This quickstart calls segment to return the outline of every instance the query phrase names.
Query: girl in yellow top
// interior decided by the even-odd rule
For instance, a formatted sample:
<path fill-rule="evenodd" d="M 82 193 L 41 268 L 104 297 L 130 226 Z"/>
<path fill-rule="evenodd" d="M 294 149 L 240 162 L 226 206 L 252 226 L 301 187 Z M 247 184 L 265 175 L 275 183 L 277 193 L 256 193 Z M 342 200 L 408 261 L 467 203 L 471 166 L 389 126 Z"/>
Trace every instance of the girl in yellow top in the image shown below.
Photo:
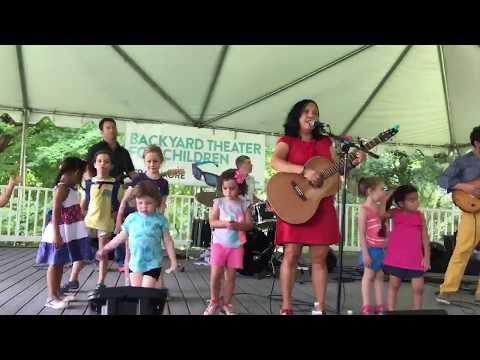
<path fill-rule="evenodd" d="M 85 196 L 82 202 L 82 208 L 86 210 L 85 223 L 89 231 L 90 238 L 98 238 L 98 246 L 100 251 L 111 240 L 114 227 L 114 223 L 119 204 L 123 196 L 123 185 L 114 178 L 108 175 L 112 166 L 112 156 L 110 152 L 106 150 L 100 150 L 94 155 L 93 166 L 96 171 L 97 175 L 91 179 L 86 181 L 85 192 Z M 105 287 L 104 282 L 107 273 L 108 263 L 108 259 L 103 259 L 99 261 L 99 276 L 96 289 Z"/>

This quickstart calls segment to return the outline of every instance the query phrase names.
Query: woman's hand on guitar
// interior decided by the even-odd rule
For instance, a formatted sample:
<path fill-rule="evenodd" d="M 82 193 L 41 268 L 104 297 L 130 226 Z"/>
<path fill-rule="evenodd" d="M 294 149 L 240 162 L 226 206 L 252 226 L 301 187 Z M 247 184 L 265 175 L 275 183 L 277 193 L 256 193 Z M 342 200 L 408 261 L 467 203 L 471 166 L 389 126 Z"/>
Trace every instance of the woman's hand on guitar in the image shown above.
<path fill-rule="evenodd" d="M 480 198 L 480 188 L 477 188 L 475 185 L 466 183 L 466 184 L 463 185 L 463 190 L 467 193 L 475 197 Z"/>
<path fill-rule="evenodd" d="M 312 169 L 304 169 L 303 175 L 313 186 L 320 187 L 323 185 L 323 176 L 316 171 Z"/>

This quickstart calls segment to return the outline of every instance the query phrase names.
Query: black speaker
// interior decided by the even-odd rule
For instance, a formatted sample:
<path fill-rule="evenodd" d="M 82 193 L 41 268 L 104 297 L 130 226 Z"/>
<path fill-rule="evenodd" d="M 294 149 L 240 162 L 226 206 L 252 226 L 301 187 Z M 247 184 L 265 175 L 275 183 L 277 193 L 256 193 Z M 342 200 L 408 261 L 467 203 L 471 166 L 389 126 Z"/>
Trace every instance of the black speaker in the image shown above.
<path fill-rule="evenodd" d="M 162 315 L 167 295 L 167 289 L 160 289 L 136 287 L 113 287 L 96 290 L 88 297 L 90 308 L 98 314 L 107 315 Z"/>
<path fill-rule="evenodd" d="M 430 242 L 431 252 L 431 257 L 430 261 L 431 267 L 430 272 L 434 273 L 438 273 L 445 274 L 451 254 L 449 254 L 445 246 L 439 243 L 435 242 Z"/>
<path fill-rule="evenodd" d="M 441 309 L 424 309 L 422 310 L 408 310 L 392 311 L 386 312 L 386 315 L 448 315 L 448 314 L 445 310 Z"/>

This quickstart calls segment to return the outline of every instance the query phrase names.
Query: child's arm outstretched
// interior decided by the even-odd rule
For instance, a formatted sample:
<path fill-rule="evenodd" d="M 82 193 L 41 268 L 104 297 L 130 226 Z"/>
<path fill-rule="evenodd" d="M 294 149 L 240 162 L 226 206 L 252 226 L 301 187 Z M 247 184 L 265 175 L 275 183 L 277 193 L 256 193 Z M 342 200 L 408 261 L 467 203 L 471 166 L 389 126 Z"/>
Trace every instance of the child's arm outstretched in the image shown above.
<path fill-rule="evenodd" d="M 128 235 L 127 231 L 123 230 L 118 234 L 101 249 L 97 250 L 96 257 L 99 261 L 107 257 L 108 252 L 112 251 L 122 243 L 127 241 L 128 239 Z"/>
<path fill-rule="evenodd" d="M 20 176 L 11 176 L 9 180 L 8 184 L 4 191 L 0 196 L 0 208 L 4 207 L 8 202 L 14 190 L 15 186 L 19 184 L 20 180 Z"/>
<path fill-rule="evenodd" d="M 423 254 L 422 264 L 424 268 L 424 271 L 428 271 L 430 268 L 430 257 L 431 255 L 430 242 L 428 234 L 426 219 L 422 213 L 422 234 L 423 252 L 424 256 Z"/>
<path fill-rule="evenodd" d="M 372 261 L 370 256 L 368 252 L 368 248 L 365 235 L 366 233 L 366 229 L 367 215 L 366 210 L 362 207 L 361 206 L 359 210 L 358 221 L 358 231 L 359 231 L 358 235 L 362 253 L 363 261 L 365 267 L 370 268 L 371 266 Z"/>
<path fill-rule="evenodd" d="M 170 260 L 170 268 L 164 271 L 168 274 L 171 272 L 176 270 L 177 266 L 177 262 L 176 255 L 174 247 L 174 243 L 169 231 L 167 229 L 163 231 L 163 240 L 168 256 Z"/>

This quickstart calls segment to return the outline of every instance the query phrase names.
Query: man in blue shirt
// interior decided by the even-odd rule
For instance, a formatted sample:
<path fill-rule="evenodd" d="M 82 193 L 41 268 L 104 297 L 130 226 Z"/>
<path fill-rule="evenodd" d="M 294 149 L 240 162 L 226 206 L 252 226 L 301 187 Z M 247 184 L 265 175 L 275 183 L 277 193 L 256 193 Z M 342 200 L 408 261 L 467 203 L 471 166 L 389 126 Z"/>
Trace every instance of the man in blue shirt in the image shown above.
<path fill-rule="evenodd" d="M 440 288 L 440 292 L 435 300 L 449 305 L 452 299 L 452 295 L 458 291 L 459 287 L 469 260 L 475 248 L 479 244 L 480 238 L 480 213 L 470 213 L 462 212 L 461 218 L 458 228 L 455 248 L 449 262 L 447 270 L 444 277 L 444 281 Z M 472 151 L 456 159 L 438 179 L 439 186 L 450 192 L 454 190 L 460 190 L 480 199 L 480 189 L 469 183 L 471 181 L 480 178 L 480 126 L 473 129 L 470 135 L 470 141 L 473 147 Z M 475 295 L 475 301 L 480 302 L 480 280 Z"/>

